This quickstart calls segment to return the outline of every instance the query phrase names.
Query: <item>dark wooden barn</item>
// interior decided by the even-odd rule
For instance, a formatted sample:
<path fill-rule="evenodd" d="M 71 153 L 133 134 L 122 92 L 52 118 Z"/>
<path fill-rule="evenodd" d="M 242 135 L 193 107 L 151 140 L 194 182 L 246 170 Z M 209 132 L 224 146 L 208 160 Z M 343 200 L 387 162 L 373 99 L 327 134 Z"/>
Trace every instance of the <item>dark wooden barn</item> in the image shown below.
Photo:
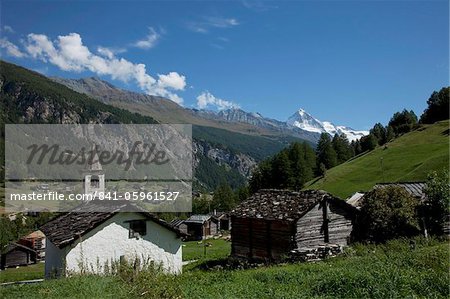
<path fill-rule="evenodd" d="M 16 243 L 11 243 L 2 251 L 0 261 L 1 259 L 1 266 L 0 264 L 1 269 L 9 267 L 23 266 L 36 263 L 36 251 L 26 246 Z"/>
<path fill-rule="evenodd" d="M 232 256 L 256 260 L 275 261 L 282 259 L 293 250 L 310 250 L 328 244 L 333 244 L 344 246 L 349 243 L 354 221 L 358 211 L 354 207 L 324 191 L 311 190 L 298 192 L 283 190 L 268 190 L 261 190 L 239 205 L 231 214 L 231 220 Z"/>
<path fill-rule="evenodd" d="M 211 215 L 214 222 L 216 222 L 217 226 L 217 232 L 224 231 L 230 231 L 231 227 L 231 222 L 228 213 L 215 211 L 210 213 L 207 215 Z"/>
<path fill-rule="evenodd" d="M 182 224 L 180 224 L 180 230 L 185 231 L 189 236 L 185 238 L 188 240 L 200 240 L 209 238 L 217 234 L 218 230 L 217 221 L 210 215 L 191 215 L 188 219 L 184 220 Z"/>

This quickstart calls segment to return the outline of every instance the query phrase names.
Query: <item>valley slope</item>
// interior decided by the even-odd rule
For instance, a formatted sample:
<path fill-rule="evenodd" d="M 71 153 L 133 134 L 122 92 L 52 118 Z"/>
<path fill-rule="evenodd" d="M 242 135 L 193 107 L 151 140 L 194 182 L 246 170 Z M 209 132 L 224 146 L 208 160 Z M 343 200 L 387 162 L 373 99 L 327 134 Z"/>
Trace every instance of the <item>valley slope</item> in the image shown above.
<path fill-rule="evenodd" d="M 332 193 L 342 198 L 345 198 L 358 191 L 367 191 L 373 187 L 376 183 L 387 182 L 425 181 L 429 172 L 433 170 L 441 170 L 449 167 L 449 120 L 436 123 L 432 125 L 424 125 L 418 129 L 393 140 L 384 146 L 378 147 L 372 151 L 360 155 L 350 160 L 327 171 L 325 178 L 316 179 L 308 183 L 304 189 L 322 189 Z"/>

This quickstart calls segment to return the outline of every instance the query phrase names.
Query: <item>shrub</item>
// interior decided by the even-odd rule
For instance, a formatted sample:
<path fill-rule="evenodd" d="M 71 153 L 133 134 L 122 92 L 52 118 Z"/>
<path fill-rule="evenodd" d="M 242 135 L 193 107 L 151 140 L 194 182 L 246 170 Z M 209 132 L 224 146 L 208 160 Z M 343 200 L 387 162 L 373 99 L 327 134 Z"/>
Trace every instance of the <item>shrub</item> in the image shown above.
<path fill-rule="evenodd" d="M 359 230 L 359 238 L 370 240 L 377 242 L 383 242 L 390 239 L 401 237 L 407 237 L 415 235 L 419 233 L 417 213 L 417 209 L 419 202 L 408 193 L 404 188 L 395 186 L 388 186 L 384 187 L 376 188 L 365 195 L 361 210 Z"/>
<path fill-rule="evenodd" d="M 426 223 L 428 231 L 432 234 L 439 235 L 443 233 L 443 227 L 445 223 L 445 219 L 450 211 L 450 195 L 449 172 L 447 169 L 440 172 L 433 171 L 428 176 L 427 185 L 424 191 L 426 195 L 426 199 L 422 210 Z"/>

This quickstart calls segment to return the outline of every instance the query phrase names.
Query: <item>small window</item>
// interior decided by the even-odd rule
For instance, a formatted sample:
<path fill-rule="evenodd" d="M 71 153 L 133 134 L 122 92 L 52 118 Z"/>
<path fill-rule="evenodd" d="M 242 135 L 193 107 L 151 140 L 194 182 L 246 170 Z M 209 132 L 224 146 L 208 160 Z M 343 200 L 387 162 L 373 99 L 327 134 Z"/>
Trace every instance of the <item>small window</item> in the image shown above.
<path fill-rule="evenodd" d="M 129 234 L 129 238 L 138 238 L 141 236 L 145 236 L 146 234 L 146 222 L 143 220 L 133 220 L 135 221 L 130 221 L 130 227 Z"/>
<path fill-rule="evenodd" d="M 92 175 L 90 181 L 90 186 L 93 188 L 98 188 L 100 184 L 99 176 L 95 175 Z"/>

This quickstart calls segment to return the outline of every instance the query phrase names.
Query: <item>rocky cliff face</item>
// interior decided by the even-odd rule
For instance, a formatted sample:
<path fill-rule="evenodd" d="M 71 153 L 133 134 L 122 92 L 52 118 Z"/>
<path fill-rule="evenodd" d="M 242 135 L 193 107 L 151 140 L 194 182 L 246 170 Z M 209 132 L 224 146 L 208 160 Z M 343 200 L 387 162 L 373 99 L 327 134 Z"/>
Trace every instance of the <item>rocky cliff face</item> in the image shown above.
<path fill-rule="evenodd" d="M 46 97 L 37 93 L 30 92 L 28 89 L 24 88 L 24 83 L 6 83 L 1 77 L 0 79 L 1 93 L 7 107 L 14 107 L 14 111 L 8 111 L 6 108 L 3 112 L 6 117 L 13 117 L 17 118 L 19 122 L 26 123 L 32 123 L 36 122 L 41 123 L 60 123 L 64 124 L 75 123 L 80 123 L 81 119 L 80 115 L 74 111 L 70 105 L 66 105 L 64 106 L 48 97 Z"/>
<path fill-rule="evenodd" d="M 241 153 L 233 153 L 232 151 L 213 146 L 207 142 L 201 141 L 194 141 L 193 144 L 194 159 L 193 157 L 194 168 L 198 167 L 199 159 L 199 155 L 204 156 L 210 159 L 220 165 L 232 168 L 238 171 L 243 177 L 249 178 L 257 165 L 256 160 L 249 156 Z"/>

